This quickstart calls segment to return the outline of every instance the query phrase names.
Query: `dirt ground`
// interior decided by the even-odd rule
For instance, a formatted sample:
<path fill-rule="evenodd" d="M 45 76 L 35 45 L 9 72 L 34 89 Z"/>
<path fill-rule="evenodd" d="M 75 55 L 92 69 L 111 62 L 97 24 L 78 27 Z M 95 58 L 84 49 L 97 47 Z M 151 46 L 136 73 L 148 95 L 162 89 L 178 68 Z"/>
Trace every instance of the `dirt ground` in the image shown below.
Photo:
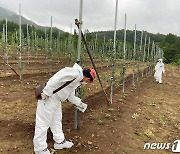
<path fill-rule="evenodd" d="M 80 130 L 73 130 L 74 120 L 74 107 L 68 102 L 63 102 L 63 129 L 67 140 L 70 140 L 74 142 L 74 147 L 68 150 L 53 151 L 53 141 L 51 131 L 48 132 L 48 148 L 55 153 L 62 153 L 67 154 L 71 153 L 86 154 L 112 154 L 121 154 L 125 153 L 132 154 L 146 154 L 150 153 L 161 154 L 172 153 L 171 148 L 167 150 L 152 150 L 144 149 L 144 143 L 171 143 L 180 138 L 180 70 L 178 67 L 170 66 L 166 66 L 166 72 L 163 77 L 163 84 L 157 84 L 154 80 L 152 75 L 145 76 L 138 81 L 133 88 L 131 81 L 126 83 L 125 93 L 121 93 L 123 88 L 119 87 L 114 90 L 113 102 L 110 106 L 106 106 L 104 96 L 102 92 L 98 92 L 95 86 L 93 94 L 82 101 L 88 104 L 88 110 L 84 113 L 79 113 L 80 117 Z M 34 97 L 34 87 L 39 83 L 48 79 L 50 75 L 44 72 L 35 75 L 29 74 L 23 76 L 23 81 L 19 81 L 17 76 L 0 77 L 0 101 L 1 105 L 0 112 L 0 153 L 5 154 L 33 154 L 33 145 L 32 143 L 34 132 L 36 105 L 36 101 Z M 93 86 L 86 89 L 92 91 Z"/>

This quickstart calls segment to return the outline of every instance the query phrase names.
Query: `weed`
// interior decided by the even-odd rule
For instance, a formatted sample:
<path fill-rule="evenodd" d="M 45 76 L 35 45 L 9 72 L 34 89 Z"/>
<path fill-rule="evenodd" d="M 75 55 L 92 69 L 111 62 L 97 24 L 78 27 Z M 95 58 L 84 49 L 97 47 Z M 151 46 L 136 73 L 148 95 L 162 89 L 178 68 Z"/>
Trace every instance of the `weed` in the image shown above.
<path fill-rule="evenodd" d="M 113 108 L 109 108 L 108 110 L 109 112 L 113 112 L 115 110 Z"/>
<path fill-rule="evenodd" d="M 98 123 L 99 125 L 103 125 L 105 123 L 101 120 L 99 120 Z"/>
<path fill-rule="evenodd" d="M 125 98 L 127 96 L 129 95 L 126 93 L 124 93 Z"/>
<path fill-rule="evenodd" d="M 167 120 L 168 120 L 166 116 L 163 116 L 159 117 L 159 120 L 162 125 L 166 124 Z"/>
<path fill-rule="evenodd" d="M 124 103 L 122 97 L 121 99 L 120 97 L 119 102 L 123 104 Z"/>
<path fill-rule="evenodd" d="M 106 119 L 108 119 L 112 116 L 110 114 L 106 113 L 105 116 Z"/>
<path fill-rule="evenodd" d="M 92 114 L 90 114 L 89 117 L 90 120 L 94 120 L 94 118 Z"/>
<path fill-rule="evenodd" d="M 144 133 L 148 138 L 152 138 L 154 135 L 152 131 L 148 129 L 144 131 Z"/>
<path fill-rule="evenodd" d="M 127 147 L 123 147 L 123 151 L 124 153 L 128 153 L 129 152 L 129 148 Z"/>
<path fill-rule="evenodd" d="M 154 102 L 152 102 L 148 105 L 152 106 L 156 106 L 156 103 Z"/>
<path fill-rule="evenodd" d="M 179 130 L 180 130 L 180 127 L 177 122 L 175 125 L 174 123 L 174 127 Z"/>
<path fill-rule="evenodd" d="M 51 153 L 52 154 L 58 154 L 58 151 L 53 149 L 50 149 Z"/>
<path fill-rule="evenodd" d="M 134 113 L 132 116 L 133 119 L 135 119 L 139 117 L 139 114 L 138 113 Z"/>

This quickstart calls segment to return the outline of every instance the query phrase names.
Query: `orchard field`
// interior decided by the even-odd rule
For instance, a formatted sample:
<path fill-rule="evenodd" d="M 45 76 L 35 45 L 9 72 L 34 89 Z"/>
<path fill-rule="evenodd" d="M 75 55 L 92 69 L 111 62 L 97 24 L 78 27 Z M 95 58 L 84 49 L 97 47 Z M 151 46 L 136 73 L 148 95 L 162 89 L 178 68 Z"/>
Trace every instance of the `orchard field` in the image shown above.
<path fill-rule="evenodd" d="M 122 79 L 121 72 L 124 61 L 120 59 L 116 60 L 115 75 L 116 79 L 114 83 L 113 99 L 113 103 L 107 106 L 105 98 L 97 79 L 92 85 L 82 86 L 81 96 L 84 102 L 88 104 L 88 110 L 84 113 L 79 114 L 80 129 L 74 131 L 74 115 L 75 107 L 69 102 L 63 102 L 63 130 L 67 140 L 73 141 L 75 145 L 69 150 L 54 151 L 52 135 L 50 131 L 48 133 L 48 145 L 52 153 L 62 153 L 66 154 L 73 153 L 84 154 L 88 153 L 101 154 L 121 154 L 125 153 L 134 154 L 154 153 L 161 154 L 172 153 L 171 147 L 169 150 L 149 150 L 144 148 L 144 143 L 172 143 L 180 137 L 180 100 L 180 71 L 178 67 L 170 66 L 166 66 L 166 72 L 163 77 L 163 84 L 158 84 L 154 81 L 153 74 L 153 65 L 147 62 L 143 63 L 141 61 L 139 70 L 135 69 L 134 86 L 132 78 L 133 69 L 139 62 L 134 63 L 131 59 L 125 62 L 126 68 L 125 77 L 125 91 L 122 93 Z M 27 53 L 24 53 L 22 59 L 22 80 L 10 70 L 11 69 L 0 60 L 0 101 L 1 105 L 0 112 L 0 153 L 5 154 L 33 154 L 33 143 L 32 143 L 34 131 L 36 106 L 37 102 L 34 95 L 34 88 L 39 84 L 47 80 L 60 69 L 66 66 L 73 66 L 74 60 L 69 60 L 66 56 L 62 55 L 58 61 L 55 58 L 50 61 L 46 61 L 46 56 L 42 53 L 31 53 L 29 64 L 27 62 Z M 94 56 L 94 61 L 104 87 L 109 97 L 110 93 L 110 79 L 112 70 L 111 63 L 109 59 Z M 18 59 L 12 56 L 7 61 L 12 67 L 18 70 Z M 85 55 L 83 63 L 84 67 L 92 67 L 89 59 Z"/>

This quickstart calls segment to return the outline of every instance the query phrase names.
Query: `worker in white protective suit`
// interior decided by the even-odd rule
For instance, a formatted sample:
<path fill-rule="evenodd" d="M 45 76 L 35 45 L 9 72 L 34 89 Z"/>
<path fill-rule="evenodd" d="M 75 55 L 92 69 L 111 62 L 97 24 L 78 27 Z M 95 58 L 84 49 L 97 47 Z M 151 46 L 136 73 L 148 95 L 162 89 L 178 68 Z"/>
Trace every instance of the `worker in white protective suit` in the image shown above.
<path fill-rule="evenodd" d="M 34 145 L 34 150 L 36 154 L 50 154 L 50 152 L 47 147 L 47 132 L 48 128 L 50 128 L 52 132 L 53 136 L 53 140 L 55 141 L 54 145 L 54 149 L 58 149 L 71 148 L 73 145 L 73 143 L 69 141 L 66 141 L 62 128 L 62 115 L 61 102 L 66 100 L 67 99 L 73 104 L 82 112 L 86 111 L 87 105 L 88 104 L 83 103 L 80 98 L 76 97 L 75 94 L 75 89 L 79 86 L 84 83 L 90 83 L 95 79 L 96 75 L 96 73 L 94 69 L 86 69 L 82 70 L 82 69 L 76 62 L 73 67 L 66 67 L 62 69 L 59 71 L 49 79 L 46 85 L 41 94 L 42 99 L 38 101 L 36 115 L 36 117 L 35 132 L 33 141 Z M 73 81 L 61 90 L 54 94 L 53 93 L 54 90 L 61 86 L 68 81 Z"/>
<path fill-rule="evenodd" d="M 157 83 L 162 83 L 162 73 L 165 73 L 164 64 L 161 58 L 160 58 L 157 63 L 155 67 L 155 71 L 154 78 L 155 78 Z"/>

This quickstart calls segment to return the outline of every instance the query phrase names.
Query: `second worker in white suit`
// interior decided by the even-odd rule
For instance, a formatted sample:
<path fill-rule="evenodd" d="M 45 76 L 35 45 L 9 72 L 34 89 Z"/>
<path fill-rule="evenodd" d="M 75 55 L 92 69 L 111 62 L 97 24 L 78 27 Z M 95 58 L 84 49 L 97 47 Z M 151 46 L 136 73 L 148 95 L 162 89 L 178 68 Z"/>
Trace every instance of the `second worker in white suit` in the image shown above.
<path fill-rule="evenodd" d="M 156 82 L 161 83 L 162 83 L 162 73 L 165 73 L 164 64 L 161 58 L 160 58 L 157 63 L 155 67 L 155 72 L 154 77 L 156 80 Z"/>
<path fill-rule="evenodd" d="M 53 136 L 53 140 L 55 141 L 54 146 L 55 149 L 59 149 L 70 148 L 73 146 L 73 143 L 65 140 L 65 137 L 62 128 L 62 115 L 61 102 L 66 100 L 67 99 L 73 104 L 81 111 L 83 112 L 87 109 L 87 105 L 81 101 L 81 99 L 75 96 L 75 89 L 83 83 L 90 83 L 95 79 L 96 75 L 96 73 L 94 69 L 86 69 L 82 70 L 82 69 L 76 62 L 73 67 L 66 67 L 62 69 L 59 71 L 49 79 L 41 95 L 42 96 L 42 100 L 38 100 L 37 108 L 36 113 L 36 117 L 35 132 L 33 141 L 34 145 L 34 150 L 36 154 L 50 154 L 46 140 L 47 140 L 47 132 L 48 128 L 50 128 L 52 132 Z M 53 95 L 53 91 L 55 90 L 61 86 L 68 81 L 72 81 L 72 82 L 62 89 Z"/>

